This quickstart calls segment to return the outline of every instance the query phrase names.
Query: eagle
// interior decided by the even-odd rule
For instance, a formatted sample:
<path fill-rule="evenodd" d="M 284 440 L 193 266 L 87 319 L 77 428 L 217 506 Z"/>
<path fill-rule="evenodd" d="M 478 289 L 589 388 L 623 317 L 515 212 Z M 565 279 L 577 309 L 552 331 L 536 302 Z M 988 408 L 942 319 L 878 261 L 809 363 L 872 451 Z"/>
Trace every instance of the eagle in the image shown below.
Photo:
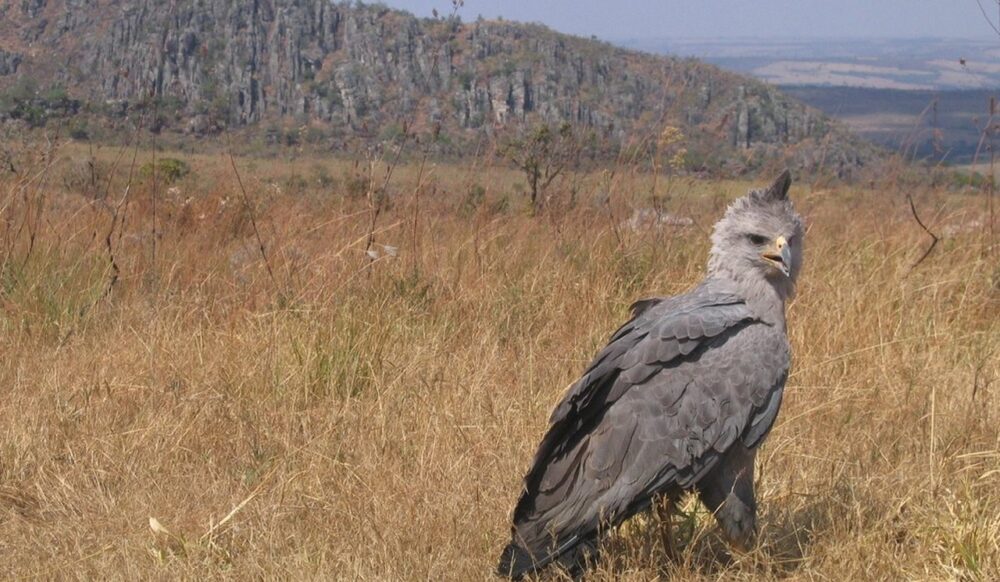
<path fill-rule="evenodd" d="M 619 328 L 555 407 L 513 513 L 511 540 L 500 556 L 497 574 L 516 579 L 556 562 L 573 572 L 581 572 L 595 551 L 601 535 L 636 514 L 655 507 L 660 514 L 664 547 L 675 558 L 669 518 L 673 503 L 686 492 L 695 492 L 716 518 L 726 539 L 739 550 L 753 546 L 757 532 L 754 469 L 755 454 L 776 421 L 790 367 L 791 352 L 786 330 L 785 304 L 793 295 L 803 255 L 804 223 L 787 197 L 792 178 L 786 169 L 768 188 L 755 189 L 731 203 L 713 230 L 705 280 L 683 295 L 640 300 L 631 307 L 631 318 Z"/>

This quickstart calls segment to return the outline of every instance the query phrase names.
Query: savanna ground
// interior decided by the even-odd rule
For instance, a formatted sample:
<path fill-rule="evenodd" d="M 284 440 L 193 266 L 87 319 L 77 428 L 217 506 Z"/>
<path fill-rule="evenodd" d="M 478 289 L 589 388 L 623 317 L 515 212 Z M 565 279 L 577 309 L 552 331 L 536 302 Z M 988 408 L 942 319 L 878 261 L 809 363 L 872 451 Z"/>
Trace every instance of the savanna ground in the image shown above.
<path fill-rule="evenodd" d="M 325 161 L 234 160 L 222 155 L 184 157 L 193 171 L 170 185 L 142 170 L 149 152 L 12 144 L 14 160 L 0 183 L 0 265 L 0 573 L 13 579 L 237 579 L 488 580 L 509 533 L 509 514 L 552 405 L 640 297 L 682 292 L 702 277 L 711 223 L 752 183 L 653 178 L 623 164 L 555 181 L 547 211 L 526 212 L 518 174 L 485 161 L 454 165 L 415 162 L 397 167 Z M 788 318 L 795 358 L 782 412 L 760 458 L 761 544 L 749 554 L 730 555 L 705 510 L 692 500 L 683 507 L 683 563 L 671 566 L 663 559 L 654 523 L 639 516 L 615 535 L 591 579 L 664 580 L 995 580 L 1000 574 L 1000 264 L 982 193 L 951 194 L 896 182 L 891 176 L 855 187 L 797 183 L 791 194 L 808 223 L 806 265 Z M 667 212 L 693 218 L 691 226 L 627 225 L 634 209 L 648 206 L 653 189 Z M 907 193 L 940 243 L 920 262 L 931 241 L 911 215 Z"/>

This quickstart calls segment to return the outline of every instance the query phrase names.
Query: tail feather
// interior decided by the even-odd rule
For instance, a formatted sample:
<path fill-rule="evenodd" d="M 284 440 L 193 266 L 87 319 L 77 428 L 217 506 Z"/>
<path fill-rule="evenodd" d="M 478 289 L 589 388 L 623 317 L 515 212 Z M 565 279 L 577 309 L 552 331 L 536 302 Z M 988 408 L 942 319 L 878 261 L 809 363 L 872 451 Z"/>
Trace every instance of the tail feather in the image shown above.
<path fill-rule="evenodd" d="M 501 554 L 497 571 L 498 576 L 507 577 L 514 580 L 519 580 L 526 574 L 533 571 L 539 566 L 533 555 L 528 551 L 512 542 L 508 544 Z"/>
<path fill-rule="evenodd" d="M 519 581 L 524 575 L 537 571 L 554 562 L 564 569 L 575 578 L 582 574 L 586 568 L 588 563 L 596 560 L 598 553 L 595 538 L 591 536 L 582 539 L 577 536 L 573 536 L 553 552 L 540 558 L 536 557 L 529 551 L 513 542 L 509 543 L 501 554 L 497 570 L 499 576 Z"/>

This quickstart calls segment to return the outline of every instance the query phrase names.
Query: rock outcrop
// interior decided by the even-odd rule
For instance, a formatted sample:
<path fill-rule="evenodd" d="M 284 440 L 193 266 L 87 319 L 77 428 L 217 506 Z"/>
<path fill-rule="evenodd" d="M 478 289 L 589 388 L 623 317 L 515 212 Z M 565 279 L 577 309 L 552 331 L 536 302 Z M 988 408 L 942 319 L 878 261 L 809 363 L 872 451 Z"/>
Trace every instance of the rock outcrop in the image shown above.
<path fill-rule="evenodd" d="M 694 165 L 723 165 L 757 150 L 770 155 L 789 149 L 804 164 L 820 159 L 849 169 L 868 160 L 872 151 L 823 116 L 766 85 L 693 60 L 660 57 L 619 49 L 602 42 L 559 34 L 541 26 L 482 20 L 464 24 L 455 19 L 422 19 L 378 5 L 338 4 L 325 0 L 0 0 L 0 87 L 9 87 L 26 74 L 42 83 L 64 87 L 77 99 L 112 118 L 155 100 L 167 127 L 198 134 L 220 128 L 282 123 L 308 124 L 339 138 L 377 137 L 402 126 L 432 135 L 441 148 L 458 150 L 480 135 L 522 123 L 573 123 L 622 143 L 652 136 L 668 124 L 683 128 Z"/>

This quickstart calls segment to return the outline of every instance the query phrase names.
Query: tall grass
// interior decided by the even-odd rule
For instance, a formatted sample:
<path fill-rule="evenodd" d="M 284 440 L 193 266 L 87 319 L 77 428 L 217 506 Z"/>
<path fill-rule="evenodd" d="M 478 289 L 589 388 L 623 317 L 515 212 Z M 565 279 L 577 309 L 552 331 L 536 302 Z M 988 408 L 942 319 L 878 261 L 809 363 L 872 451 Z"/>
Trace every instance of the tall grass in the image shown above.
<path fill-rule="evenodd" d="M 86 153 L 71 148 L 23 158 L 23 170 L 0 183 L 4 254 L 0 293 L 0 568 L 13 578 L 183 578 L 487 579 L 508 535 L 509 513 L 552 405 L 626 313 L 629 302 L 648 295 L 679 293 L 701 279 L 712 221 L 749 183 L 675 179 L 664 210 L 693 218 L 693 226 L 634 229 L 625 224 L 634 208 L 650 205 L 651 177 L 629 171 L 568 177 L 578 204 L 557 190 L 552 211 L 530 215 L 516 174 L 490 164 L 400 166 L 385 187 L 386 202 L 372 226 L 369 194 L 384 183 L 364 183 L 365 170 L 346 162 L 236 160 L 250 204 L 245 204 L 227 157 L 189 157 L 192 173 L 158 193 L 156 260 L 151 259 L 149 183 L 129 174 L 129 157 L 106 175 L 106 196 L 62 186 L 57 177 Z M 794 186 L 792 196 L 808 222 L 806 267 L 789 315 L 795 362 L 781 416 L 761 456 L 761 547 L 745 555 L 729 555 L 706 512 L 691 500 L 685 507 L 683 563 L 668 567 L 657 545 L 654 525 L 639 517 L 613 537 L 594 579 L 994 579 L 1000 569 L 1000 275 L 978 197 L 902 187 L 888 181 L 863 188 Z M 903 195 L 912 194 L 923 220 L 944 238 L 927 259 L 914 267 L 929 242 L 911 215 Z M 248 207 L 275 275 L 268 276 Z M 109 205 L 120 205 L 125 218 L 113 223 Z M 94 153 L 108 168 L 117 153 Z M 112 285 L 111 254 L 121 272 Z M 113 228 L 111 252 L 102 239 Z"/>

